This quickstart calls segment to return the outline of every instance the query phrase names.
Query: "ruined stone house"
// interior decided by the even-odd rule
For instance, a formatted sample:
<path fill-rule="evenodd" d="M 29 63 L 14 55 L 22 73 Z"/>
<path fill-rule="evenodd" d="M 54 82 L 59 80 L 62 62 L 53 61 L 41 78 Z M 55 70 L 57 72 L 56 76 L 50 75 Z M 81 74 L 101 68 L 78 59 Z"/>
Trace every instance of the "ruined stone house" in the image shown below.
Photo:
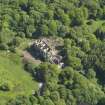
<path fill-rule="evenodd" d="M 63 58 L 59 55 L 58 55 L 56 51 L 53 47 L 49 46 L 50 45 L 46 42 L 47 41 L 43 39 L 39 39 L 35 41 L 34 44 L 34 48 L 37 49 L 37 50 L 40 55 L 41 56 L 42 56 L 48 61 L 53 64 L 58 64 L 59 65 L 64 63 L 61 63 L 62 59 Z"/>

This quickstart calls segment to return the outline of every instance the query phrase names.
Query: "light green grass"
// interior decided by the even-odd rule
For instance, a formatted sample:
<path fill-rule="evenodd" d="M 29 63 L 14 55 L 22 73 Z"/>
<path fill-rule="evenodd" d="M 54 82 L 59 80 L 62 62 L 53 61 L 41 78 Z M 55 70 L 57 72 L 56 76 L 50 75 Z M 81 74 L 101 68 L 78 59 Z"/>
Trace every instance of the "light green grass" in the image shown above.
<path fill-rule="evenodd" d="M 36 90 L 38 88 L 38 84 L 33 80 L 32 76 L 23 69 L 23 67 L 21 59 L 18 55 L 12 53 L 0 52 L 0 84 L 4 82 L 9 82 L 12 86 L 11 90 L 7 92 L 0 91 L 0 105 L 4 105 L 4 104 L 6 101 L 7 100 L 11 98 L 15 98 L 15 96 L 20 95 L 28 95 L 32 94 L 32 90 Z"/>

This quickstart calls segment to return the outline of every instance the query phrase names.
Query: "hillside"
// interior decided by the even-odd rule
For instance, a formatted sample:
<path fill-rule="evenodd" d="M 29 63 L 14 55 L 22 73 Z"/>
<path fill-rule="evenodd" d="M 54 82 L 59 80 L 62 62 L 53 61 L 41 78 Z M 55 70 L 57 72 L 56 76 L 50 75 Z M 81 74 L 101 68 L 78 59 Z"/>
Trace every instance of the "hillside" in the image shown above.
<path fill-rule="evenodd" d="M 0 105 L 105 105 L 105 0 L 0 0 Z"/>

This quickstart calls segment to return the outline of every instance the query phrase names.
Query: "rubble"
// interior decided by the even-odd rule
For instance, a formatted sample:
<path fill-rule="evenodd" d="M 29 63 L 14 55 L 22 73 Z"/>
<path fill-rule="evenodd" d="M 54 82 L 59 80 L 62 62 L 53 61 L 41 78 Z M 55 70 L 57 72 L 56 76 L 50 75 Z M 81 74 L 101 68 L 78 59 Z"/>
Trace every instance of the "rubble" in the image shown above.
<path fill-rule="evenodd" d="M 61 56 L 57 54 L 57 50 L 52 46 L 50 46 L 48 42 L 49 42 L 49 41 L 43 38 L 35 40 L 34 44 L 33 45 L 36 50 L 37 50 L 41 57 L 42 55 L 44 58 L 45 59 L 50 62 L 50 63 L 59 65 L 59 67 L 61 67 L 65 64 L 62 62 L 62 56 Z"/>

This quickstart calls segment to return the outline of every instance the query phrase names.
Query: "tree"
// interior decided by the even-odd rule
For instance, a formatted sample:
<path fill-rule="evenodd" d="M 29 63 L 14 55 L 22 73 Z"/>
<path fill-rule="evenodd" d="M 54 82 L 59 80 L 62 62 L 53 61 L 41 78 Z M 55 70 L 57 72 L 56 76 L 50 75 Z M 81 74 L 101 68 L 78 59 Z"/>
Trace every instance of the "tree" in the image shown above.
<path fill-rule="evenodd" d="M 68 57 L 67 64 L 76 70 L 81 71 L 82 69 L 81 59 L 76 57 L 73 57 L 69 55 Z"/>
<path fill-rule="evenodd" d="M 8 50 L 8 45 L 4 43 L 1 43 L 0 46 L 0 50 Z"/>
<path fill-rule="evenodd" d="M 5 91 L 9 91 L 13 88 L 11 83 L 9 82 L 5 82 L 0 85 L 0 90 Z"/>
<path fill-rule="evenodd" d="M 42 103 L 39 104 L 41 105 L 54 105 L 53 101 L 49 98 L 45 99 L 44 99 Z"/>
<path fill-rule="evenodd" d="M 36 30 L 34 26 L 32 25 L 30 25 L 26 27 L 26 36 L 30 38 L 31 38 L 33 34 Z"/>
<path fill-rule="evenodd" d="M 74 72 L 73 74 L 73 69 L 69 67 L 67 68 L 65 68 L 60 74 L 60 78 L 59 76 L 60 80 L 60 83 L 63 84 L 68 88 L 72 88 L 73 80 Z"/>
<path fill-rule="evenodd" d="M 89 69 L 87 73 L 87 78 L 91 79 L 95 79 L 96 75 L 95 71 L 93 69 Z"/>
<path fill-rule="evenodd" d="M 44 35 L 48 35 L 49 29 L 47 25 L 42 25 L 41 28 L 41 34 Z"/>
<path fill-rule="evenodd" d="M 57 66 L 57 65 L 46 63 L 44 63 L 40 65 L 36 70 L 36 77 L 35 75 L 36 80 L 37 80 L 44 83 L 45 85 L 45 91 L 47 87 L 49 90 L 49 91 L 53 91 L 58 88 L 58 83 L 57 85 L 58 81 L 58 76 L 60 71 L 58 67 Z"/>
<path fill-rule="evenodd" d="M 55 105 L 66 105 L 65 100 L 64 99 L 60 99 L 60 100 L 56 102 L 55 100 Z"/>
<path fill-rule="evenodd" d="M 60 98 L 66 100 L 67 96 L 67 90 L 65 86 L 64 85 L 60 85 L 60 87 L 58 89 L 60 96 Z M 61 78 L 61 77 L 60 76 L 60 78 Z"/>
<path fill-rule="evenodd" d="M 98 10 L 100 6 L 98 1 L 96 0 L 92 1 L 90 0 L 86 1 L 86 0 L 83 1 L 81 0 L 82 5 L 84 5 L 88 8 L 89 14 L 89 18 L 91 18 L 95 19 L 97 14 L 97 10 Z"/>
<path fill-rule="evenodd" d="M 68 35 L 69 33 L 69 27 L 67 26 L 62 25 L 58 26 L 59 28 L 58 30 L 59 36 L 64 37 Z"/>
<path fill-rule="evenodd" d="M 82 40 L 81 45 L 82 48 L 84 52 L 89 52 L 91 48 L 90 49 L 90 44 L 88 40 Z"/>
<path fill-rule="evenodd" d="M 62 23 L 65 25 L 69 26 L 71 22 L 70 18 L 69 18 L 68 14 L 62 14 L 61 19 Z"/>
<path fill-rule="evenodd" d="M 69 105 L 76 105 L 76 99 L 73 95 L 70 89 L 69 91 L 68 89 L 67 93 L 66 104 Z"/>
<path fill-rule="evenodd" d="M 97 104 L 100 99 L 104 96 L 103 91 L 102 91 L 100 86 L 95 83 L 91 82 L 83 76 L 77 72 L 75 71 L 74 75 L 74 79 L 72 80 L 74 80 L 74 84 L 75 84 L 73 88 L 73 93 L 75 97 L 79 97 L 75 99 L 77 99 L 77 102 L 89 103 L 87 104 L 92 105 Z"/>
<path fill-rule="evenodd" d="M 52 91 L 50 96 L 53 102 L 58 101 L 60 100 L 60 96 L 58 91 L 54 91 L 53 93 Z"/>
<path fill-rule="evenodd" d="M 28 97 L 22 96 L 17 96 L 16 99 L 12 100 L 9 101 L 7 105 L 32 105 L 31 102 L 30 102 Z"/>
<path fill-rule="evenodd" d="M 50 23 L 48 25 L 49 29 L 49 34 L 55 36 L 57 35 L 57 25 L 56 21 L 52 20 L 48 22 Z"/>
<path fill-rule="evenodd" d="M 72 22 L 71 23 L 73 26 L 78 25 L 76 26 L 84 24 L 84 22 L 88 17 L 88 13 L 87 8 L 79 8 L 74 10 L 70 13 L 70 17 L 72 17 Z"/>
<path fill-rule="evenodd" d="M 104 40 L 105 38 L 105 27 L 104 23 L 101 27 L 96 30 L 96 37 L 102 40 Z"/>
<path fill-rule="evenodd" d="M 97 105 L 105 105 L 105 98 L 102 98 L 98 103 Z"/>
<path fill-rule="evenodd" d="M 38 103 L 38 99 L 34 96 L 30 96 L 29 99 L 32 104 L 33 105 Z"/>

